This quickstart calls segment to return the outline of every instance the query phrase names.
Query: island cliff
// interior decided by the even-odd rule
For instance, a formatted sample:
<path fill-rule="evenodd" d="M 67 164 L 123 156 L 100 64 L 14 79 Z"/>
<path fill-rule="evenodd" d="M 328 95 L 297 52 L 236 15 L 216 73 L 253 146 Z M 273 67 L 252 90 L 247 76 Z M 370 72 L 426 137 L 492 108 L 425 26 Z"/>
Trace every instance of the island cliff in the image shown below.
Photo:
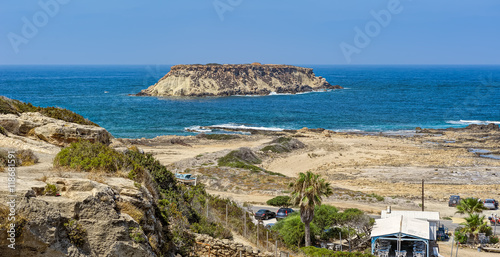
<path fill-rule="evenodd" d="M 194 96 L 198 97 L 205 96 L 255 95 L 267 95 L 273 92 L 278 93 L 288 93 L 292 94 L 317 90 L 334 89 L 341 89 L 342 87 L 330 84 L 322 77 L 316 77 L 311 68 L 306 68 L 287 65 L 262 65 L 258 63 L 251 64 L 226 65 L 177 65 L 172 67 L 169 73 L 162 78 L 155 84 L 137 94 L 139 96 Z"/>

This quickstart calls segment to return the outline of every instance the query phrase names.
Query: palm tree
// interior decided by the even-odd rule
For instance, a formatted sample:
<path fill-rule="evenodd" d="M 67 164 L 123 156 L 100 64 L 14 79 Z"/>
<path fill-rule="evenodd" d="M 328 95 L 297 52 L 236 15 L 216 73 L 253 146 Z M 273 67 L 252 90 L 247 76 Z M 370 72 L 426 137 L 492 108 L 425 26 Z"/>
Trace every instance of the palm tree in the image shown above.
<path fill-rule="evenodd" d="M 484 210 L 486 210 L 486 208 L 484 207 L 482 202 L 477 199 L 473 198 L 468 198 L 461 200 L 459 204 L 456 206 L 457 210 L 456 213 L 463 214 L 469 214 L 480 213 Z"/>
<path fill-rule="evenodd" d="M 310 223 L 314 217 L 314 207 L 317 205 L 321 205 L 321 198 L 324 196 L 329 196 L 333 194 L 333 191 L 329 183 L 324 180 L 320 176 L 309 171 L 305 173 L 299 173 L 298 179 L 294 182 L 290 183 L 289 187 L 293 189 L 291 194 L 293 203 L 300 206 L 300 213 L 301 219 L 305 226 L 305 245 L 306 247 L 311 245 L 310 234 Z"/>
<path fill-rule="evenodd" d="M 459 224 L 464 226 L 463 231 L 464 232 L 470 235 L 473 235 L 474 241 L 475 242 L 479 241 L 478 240 L 478 234 L 480 233 L 484 233 L 488 230 L 489 226 L 488 228 L 487 222 L 484 221 L 485 217 L 486 216 L 481 216 L 478 214 L 470 214 L 468 215 L 470 216 L 465 218 L 466 222 Z"/>

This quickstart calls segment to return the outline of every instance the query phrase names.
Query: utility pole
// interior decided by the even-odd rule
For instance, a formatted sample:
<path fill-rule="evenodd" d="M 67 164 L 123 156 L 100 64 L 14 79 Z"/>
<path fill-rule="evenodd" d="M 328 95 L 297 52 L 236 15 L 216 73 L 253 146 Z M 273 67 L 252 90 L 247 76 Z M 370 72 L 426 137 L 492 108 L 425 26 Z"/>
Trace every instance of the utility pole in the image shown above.
<path fill-rule="evenodd" d="M 424 210 L 424 179 L 422 179 L 422 205 L 421 203 L 422 209 L 422 213 Z"/>
<path fill-rule="evenodd" d="M 450 257 L 453 257 L 453 253 L 454 243 L 454 238 L 455 240 L 454 236 L 452 236 L 451 243 L 451 253 Z"/>
<path fill-rule="evenodd" d="M 342 234 L 341 230 L 339 233 L 340 243 L 340 247 L 341 251 L 343 251 L 342 248 L 342 236 L 341 232 Z"/>

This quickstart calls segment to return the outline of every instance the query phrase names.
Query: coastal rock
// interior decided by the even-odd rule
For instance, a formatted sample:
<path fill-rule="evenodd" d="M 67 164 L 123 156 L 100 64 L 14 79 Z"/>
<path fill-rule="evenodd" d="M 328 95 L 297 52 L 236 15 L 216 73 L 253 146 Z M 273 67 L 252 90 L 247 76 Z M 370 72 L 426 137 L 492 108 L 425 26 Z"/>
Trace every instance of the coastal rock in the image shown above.
<path fill-rule="evenodd" d="M 273 92 L 278 93 L 288 93 L 292 94 L 317 90 L 336 89 L 342 89 L 337 85 L 334 86 L 330 84 L 322 77 L 316 77 L 311 68 L 306 68 L 287 65 L 262 65 L 258 63 L 253 64 L 229 65 L 177 65 L 172 67 L 169 73 L 162 78 L 155 84 L 137 94 L 139 96 L 193 96 L 197 97 L 210 96 L 251 95 L 267 95 Z"/>
<path fill-rule="evenodd" d="M 81 139 L 93 142 L 100 142 L 108 145 L 113 137 L 107 130 L 101 127 L 80 124 L 68 122 L 62 120 L 51 118 L 37 112 L 27 112 L 19 115 L 11 114 L 0 114 L 0 125 L 13 134 L 21 136 L 29 136 L 59 146 L 65 146 Z"/>
<path fill-rule="evenodd" d="M 25 257 L 38 256 L 104 256 L 111 257 L 134 256 L 149 257 L 158 256 L 158 249 L 154 249 L 153 245 L 161 245 L 166 237 L 163 233 L 164 229 L 161 224 L 155 217 L 154 200 L 144 187 L 137 189 L 130 180 L 114 178 L 114 182 L 109 185 L 86 179 L 70 178 L 49 178 L 46 182 L 56 184 L 61 191 L 61 197 L 45 196 L 36 196 L 19 198 L 16 210 L 18 215 L 17 219 L 25 221 L 18 223 L 17 232 L 16 249 L 12 250 L 7 247 L 9 243 L 5 227 L 0 228 L 0 251 L 7 256 L 21 256 Z M 131 201 L 122 195 L 119 190 L 135 191 L 135 194 L 141 196 Z M 142 213 L 141 220 L 137 222 L 129 213 Z M 69 223 L 78 224 L 78 229 L 68 226 Z M 81 239 L 81 243 L 75 243 L 74 235 Z M 4 211 L 5 206 L 0 204 L 0 212 Z M 18 193 L 25 195 L 24 191 Z"/>

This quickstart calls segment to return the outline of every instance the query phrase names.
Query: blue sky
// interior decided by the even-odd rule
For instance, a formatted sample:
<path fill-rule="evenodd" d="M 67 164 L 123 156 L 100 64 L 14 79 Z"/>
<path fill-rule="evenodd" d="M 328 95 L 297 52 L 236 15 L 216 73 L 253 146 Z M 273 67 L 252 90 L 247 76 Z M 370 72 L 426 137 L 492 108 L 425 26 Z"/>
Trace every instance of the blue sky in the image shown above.
<path fill-rule="evenodd" d="M 496 0 L 471 1 L 389 0 L 273 0 L 147 0 L 143 1 L 121 0 L 42 0 L 38 1 L 0 1 L 0 64 L 168 64 L 217 62 L 222 63 L 247 63 L 251 62 L 297 64 L 500 64 L 500 2 Z"/>

